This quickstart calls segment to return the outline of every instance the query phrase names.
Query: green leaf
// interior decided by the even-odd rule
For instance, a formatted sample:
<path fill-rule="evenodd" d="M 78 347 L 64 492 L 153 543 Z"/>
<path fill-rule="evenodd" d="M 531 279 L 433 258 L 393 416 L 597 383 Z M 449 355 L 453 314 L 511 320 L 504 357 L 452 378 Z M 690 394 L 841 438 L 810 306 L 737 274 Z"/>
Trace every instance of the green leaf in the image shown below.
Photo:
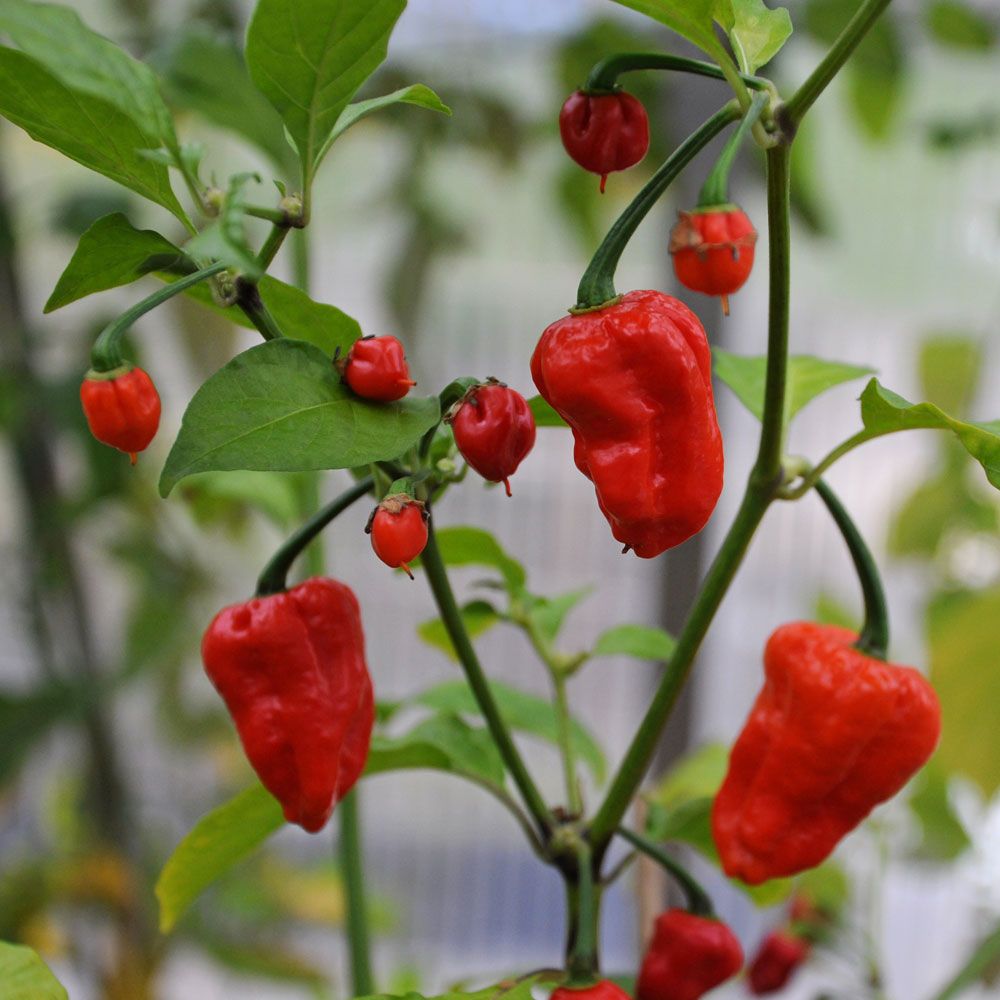
<path fill-rule="evenodd" d="M 246 58 L 251 77 L 278 112 L 298 150 L 304 171 L 307 186 L 328 140 L 354 93 L 385 59 L 390 34 L 405 5 L 405 0 L 313 0 L 307 4 L 297 0 L 259 0 L 248 30 Z"/>
<path fill-rule="evenodd" d="M 502 716 L 509 726 L 517 731 L 526 733 L 551 743 L 558 742 L 558 723 L 553 706 L 548 700 L 498 682 L 491 682 L 490 687 Z M 467 684 L 463 681 L 442 683 L 416 696 L 414 702 L 436 710 L 481 717 L 480 708 Z M 588 766 L 597 780 L 602 782 L 607 764 L 601 747 L 589 730 L 574 718 L 571 722 L 571 736 L 575 752 Z"/>
<path fill-rule="evenodd" d="M 3 985 L 3 1000 L 68 1000 L 68 994 L 36 952 L 28 947 L 0 941 L 0 981 Z"/>
<path fill-rule="evenodd" d="M 677 641 L 663 629 L 647 626 L 626 624 L 606 630 L 597 639 L 590 655 L 599 656 L 626 655 L 646 660 L 665 661 L 671 658 Z"/>
<path fill-rule="evenodd" d="M 975 949 L 966 963 L 940 993 L 935 995 L 934 1000 L 951 1000 L 964 995 L 970 989 L 979 984 L 989 987 L 995 983 L 996 968 L 1000 960 L 1000 923 L 990 933 Z"/>
<path fill-rule="evenodd" d="M 261 471 L 297 471 L 349 468 L 394 458 L 413 445 L 439 420 L 438 398 L 407 398 L 387 405 L 359 400 L 342 385 L 327 355 L 314 346 L 297 340 L 271 340 L 238 355 L 203 384 L 189 404 L 177 439 L 169 455 L 160 480 L 160 491 L 165 497 L 179 480 L 193 473 L 241 469 Z"/>
<path fill-rule="evenodd" d="M 244 211 L 247 202 L 245 193 L 246 185 L 252 181 L 260 182 L 260 177 L 251 173 L 240 173 L 231 177 L 221 212 L 217 220 L 202 230 L 185 245 L 185 251 L 189 256 L 202 262 L 219 261 L 253 279 L 259 279 L 263 271 L 247 239 Z"/>
<path fill-rule="evenodd" d="M 772 10 L 761 0 L 722 0 L 719 6 L 723 13 L 720 20 L 727 32 L 741 70 L 746 73 L 753 73 L 772 59 L 783 46 L 793 31 L 790 15 L 787 9 L 780 7 Z"/>
<path fill-rule="evenodd" d="M 159 926 L 162 933 L 168 933 L 191 904 L 206 888 L 255 850 L 285 823 L 280 804 L 258 783 L 247 789 L 201 818 L 175 849 L 161 871 L 154 890 L 160 906 Z"/>
<path fill-rule="evenodd" d="M 551 598 L 536 597 L 531 603 L 527 613 L 530 620 L 545 641 L 552 643 L 557 638 L 566 617 L 572 609 L 594 590 L 589 586 Z"/>
<path fill-rule="evenodd" d="M 891 17 L 883 15 L 863 39 L 847 67 L 846 79 L 848 94 L 858 122 L 871 139 L 882 140 L 890 136 L 899 117 L 898 108 L 904 94 L 906 59 L 905 43 L 895 22 Z"/>
<path fill-rule="evenodd" d="M 328 977 L 321 968 L 273 940 L 270 936 L 258 941 L 247 941 L 247 935 L 225 936 L 216 929 L 199 926 L 191 938 L 192 942 L 224 967 L 254 978 L 296 985 L 309 989 L 316 1000 L 326 1000 L 330 995 Z"/>
<path fill-rule="evenodd" d="M 454 526 L 439 530 L 436 535 L 443 562 L 448 566 L 478 565 L 497 569 L 501 575 L 508 591 L 515 594 L 522 592 L 527 578 L 522 565 L 509 556 L 490 533 L 478 528 Z M 415 568 L 421 564 L 416 559 L 410 566 Z"/>
<path fill-rule="evenodd" d="M 403 769 L 430 769 L 446 771 L 492 786 L 502 787 L 505 779 L 503 762 L 489 732 L 483 728 L 472 728 L 455 714 L 445 712 L 432 716 L 401 736 L 374 736 L 364 772 L 365 776 Z"/>
<path fill-rule="evenodd" d="M 981 342 L 974 337 L 951 333 L 930 335 L 921 343 L 918 363 L 921 387 L 924 397 L 947 412 L 962 416 L 967 413 L 979 385 L 983 362 L 983 350 Z"/>
<path fill-rule="evenodd" d="M 942 45 L 964 51 L 987 51 L 996 44 L 998 36 L 996 24 L 969 4 L 953 0 L 935 0 L 925 6 L 925 16 L 927 28 L 932 38 Z"/>
<path fill-rule="evenodd" d="M 843 383 L 871 374 L 873 369 L 839 362 L 829 361 L 806 355 L 789 357 L 784 421 L 786 426 L 802 408 L 822 393 Z M 740 400 L 758 419 L 762 419 L 766 376 L 766 356 L 738 356 L 714 347 L 714 374 L 732 390 Z"/>
<path fill-rule="evenodd" d="M 237 505 L 251 507 L 259 511 L 281 529 L 287 529 L 299 520 L 301 512 L 299 496 L 294 477 L 286 473 L 241 471 L 231 471 L 223 473 L 209 472 L 188 476 L 181 491 L 184 498 L 195 510 L 196 514 L 204 514 L 207 509 L 217 509 L 219 505 Z"/>
<path fill-rule="evenodd" d="M 466 630 L 471 638 L 475 638 L 489 630 L 501 619 L 495 608 L 486 601 L 476 600 L 462 606 L 460 614 Z M 441 618 L 434 618 L 420 624 L 416 630 L 423 641 L 445 653 L 451 659 L 457 661 L 457 655 Z"/>
<path fill-rule="evenodd" d="M 722 10 L 724 20 L 732 15 L 725 10 L 727 4 L 721 4 L 716 0 L 614 0 L 619 4 L 643 14 L 665 25 L 719 61 L 732 62 L 714 31 L 715 15 L 718 10 Z"/>
<path fill-rule="evenodd" d="M 940 764 L 936 755 L 920 773 L 916 780 L 916 789 L 909 799 L 908 804 L 922 830 L 922 838 L 918 850 L 919 856 L 941 862 L 954 860 L 970 846 L 968 833 L 956 815 L 949 797 L 949 787 L 950 777 Z"/>
<path fill-rule="evenodd" d="M 528 404 L 538 427 L 568 427 L 568 425 L 543 397 L 537 395 L 528 400 Z"/>
<path fill-rule="evenodd" d="M 122 213 L 114 213 L 98 220 L 85 232 L 43 310 L 48 313 L 91 294 L 130 283 L 151 272 L 159 270 L 191 271 L 193 265 L 182 251 L 155 231 L 135 229 Z"/>
<path fill-rule="evenodd" d="M 171 187 L 167 168 L 142 156 L 139 151 L 148 146 L 148 137 L 133 121 L 112 105 L 83 91 L 72 90 L 44 68 L 19 51 L 0 47 L 0 114 L 22 128 L 34 139 L 164 207 L 188 226 L 188 220 Z"/>

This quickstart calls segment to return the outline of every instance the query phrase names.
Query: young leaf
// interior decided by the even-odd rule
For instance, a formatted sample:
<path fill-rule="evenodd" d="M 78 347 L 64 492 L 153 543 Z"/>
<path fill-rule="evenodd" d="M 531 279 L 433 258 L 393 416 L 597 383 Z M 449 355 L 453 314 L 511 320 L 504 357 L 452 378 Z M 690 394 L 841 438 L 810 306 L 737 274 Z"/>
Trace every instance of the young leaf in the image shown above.
<path fill-rule="evenodd" d="M 114 213 L 98 220 L 85 232 L 43 310 L 48 313 L 91 294 L 130 283 L 151 272 L 159 270 L 190 272 L 195 266 L 182 251 L 155 231 L 135 229 L 122 213 Z"/>
<path fill-rule="evenodd" d="M 161 871 L 154 890 L 160 906 L 160 932 L 168 933 L 188 907 L 207 887 L 255 850 L 285 823 L 281 807 L 263 786 L 256 784 L 210 812 L 200 819 L 175 849 Z"/>
<path fill-rule="evenodd" d="M 782 47 L 792 32 L 792 24 L 788 10 L 782 7 L 771 9 L 761 0 L 722 0 L 716 15 L 727 32 L 741 70 L 746 73 L 753 73 L 772 59 Z"/>
<path fill-rule="evenodd" d="M 149 146 L 149 137 L 131 119 L 114 106 L 85 92 L 71 89 L 35 61 L 18 51 L 0 47 L 0 114 L 22 128 L 34 139 L 166 208 L 186 225 L 190 224 L 170 185 L 167 168 L 142 156 L 139 151 Z"/>
<path fill-rule="evenodd" d="M 405 0 L 299 0 L 259 0 L 248 30 L 246 60 L 253 81 L 276 108 L 298 150 L 303 167 L 307 189 L 322 150 L 352 96 L 386 57 L 389 36 L 405 5 Z"/>
<path fill-rule="evenodd" d="M 589 586 L 551 598 L 535 598 L 528 611 L 528 617 L 544 639 L 550 643 L 555 641 L 569 612 L 592 592 L 593 588 Z"/>
<path fill-rule="evenodd" d="M 485 566 L 497 569 L 503 578 L 508 592 L 518 593 L 524 589 L 526 577 L 523 567 L 506 553 L 491 534 L 481 529 L 455 526 L 437 531 L 437 540 L 444 563 L 449 566 L 463 566 L 470 565 Z M 413 569 L 420 565 L 419 559 L 410 564 Z"/>
<path fill-rule="evenodd" d="M 614 0 L 621 5 L 642 13 L 666 26 L 688 40 L 718 61 L 731 62 L 730 58 L 714 31 L 715 14 L 720 9 L 725 9 L 725 3 L 720 5 L 718 0 Z"/>
<path fill-rule="evenodd" d="M 647 660 L 665 661 L 671 658 L 677 641 L 663 629 L 639 625 L 621 625 L 605 631 L 598 638 L 591 652 L 590 656 L 626 655 Z"/>
<path fill-rule="evenodd" d="M 996 24 L 969 4 L 953 0 L 933 0 L 926 7 L 925 12 L 927 27 L 931 37 L 941 45 L 960 50 L 978 52 L 987 51 L 997 43 L 998 31 Z"/>
<path fill-rule="evenodd" d="M 68 993 L 35 951 L 26 946 L 0 942 L 0 981 L 3 985 L 3 1000 L 68 1000 Z"/>
<path fill-rule="evenodd" d="M 501 620 L 495 608 L 486 601 L 476 600 L 463 605 L 460 610 L 462 620 L 470 638 L 474 638 L 486 632 Z M 423 641 L 445 653 L 451 660 L 458 660 L 444 624 L 440 618 L 434 618 L 420 624 L 416 630 Z"/>
<path fill-rule="evenodd" d="M 437 397 L 406 399 L 383 405 L 357 399 L 340 383 L 327 355 L 313 345 L 284 338 L 267 342 L 238 355 L 202 385 L 187 408 L 177 440 L 168 457 L 159 485 L 164 497 L 180 479 L 195 472 L 241 469 L 268 471 L 296 471 L 348 468 L 394 458 L 413 445 L 440 417 Z"/>
<path fill-rule="evenodd" d="M 568 427 L 567 423 L 562 418 L 543 397 L 537 395 L 528 400 L 528 404 L 534 418 L 537 427 Z"/>

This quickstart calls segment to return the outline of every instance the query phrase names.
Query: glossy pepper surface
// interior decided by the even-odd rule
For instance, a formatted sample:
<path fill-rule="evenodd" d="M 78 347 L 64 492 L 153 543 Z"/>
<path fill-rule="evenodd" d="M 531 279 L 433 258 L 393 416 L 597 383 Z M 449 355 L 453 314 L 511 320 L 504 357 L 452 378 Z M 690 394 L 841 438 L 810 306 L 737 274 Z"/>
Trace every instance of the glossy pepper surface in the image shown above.
<path fill-rule="evenodd" d="M 260 597 L 222 609 L 203 637 L 202 654 L 206 672 L 227 705 L 250 763 L 267 789 L 280 801 L 287 820 L 315 833 L 324 826 L 334 807 L 359 779 L 367 756 L 373 722 L 373 691 L 364 655 L 364 640 L 358 603 L 352 591 L 341 582 L 315 577 L 281 593 Z"/>
<path fill-rule="evenodd" d="M 711 383 L 711 357 L 704 329 L 693 312 L 676 299 L 656 291 L 632 291 L 604 309 L 564 317 L 544 330 L 530 364 L 537 390 L 571 427 L 575 440 L 574 459 L 579 470 L 593 482 L 598 502 L 616 539 L 647 559 L 688 539 L 705 525 L 716 505 L 723 486 L 723 450 Z"/>
<path fill-rule="evenodd" d="M 161 413 L 160 399 L 154 384 L 147 373 L 141 368 L 129 366 L 122 369 L 106 373 L 89 372 L 82 382 L 80 392 L 81 404 L 91 432 L 97 440 L 128 454 L 132 463 L 136 463 L 137 453 L 146 449 L 157 432 Z"/>
<path fill-rule="evenodd" d="M 390 336 L 362 338 L 353 344 L 342 366 L 344 378 L 348 385 L 358 396 L 380 402 L 390 402 L 403 398 L 416 383 L 411 379 L 403 345 L 396 337 Z"/>
<path fill-rule="evenodd" d="M 811 949 L 810 943 L 786 930 L 777 930 L 771 932 L 766 936 L 748 969 L 748 982 L 752 995 L 767 995 L 782 990 L 788 982 L 797 968 L 807 959 Z"/>
<path fill-rule="evenodd" d="M 624 91 L 602 94 L 589 94 L 579 90 L 571 94 L 562 107 L 559 118 L 560 133 L 564 147 L 572 159 L 583 168 L 601 176 L 600 191 L 604 192 L 608 173 L 627 169 L 643 159 L 649 147 L 649 126 L 647 113 L 639 100 Z"/>
<path fill-rule="evenodd" d="M 728 770 L 712 809 L 712 833 L 726 873 L 752 884 L 814 868 L 877 805 L 893 796 L 931 756 L 940 734 L 940 708 L 934 690 L 918 671 L 870 657 L 853 646 L 858 636 L 840 627 L 800 622 L 783 625 L 769 638 L 764 655 L 765 683 L 732 750 Z"/>
<path fill-rule="evenodd" d="M 743 965 L 743 952 L 738 940 L 726 924 L 714 919 L 695 915 L 679 909 L 672 909 L 657 917 L 653 936 L 645 955 L 638 975 L 636 991 L 637 1000 L 696 1000 L 736 974 Z"/>
<path fill-rule="evenodd" d="M 520 393 L 497 381 L 492 381 L 472 388 L 465 395 L 450 419 L 457 447 L 468 464 L 486 480 L 504 484 L 507 495 L 511 495 L 509 479 L 533 447 L 536 437 L 536 427 L 533 415 L 525 399 Z"/>
<path fill-rule="evenodd" d="M 631 1000 L 628 993 L 614 983 L 608 980 L 600 980 L 589 987 L 577 988 L 564 986 L 558 988 L 552 992 L 550 1000 Z"/>
<path fill-rule="evenodd" d="M 708 295 L 721 297 L 724 310 L 728 315 L 728 296 L 742 287 L 752 271 L 757 233 L 748 216 L 736 206 L 724 206 L 720 208 L 683 212 L 671 233 L 669 248 L 678 280 L 688 288 Z"/>
<path fill-rule="evenodd" d="M 374 511 L 366 530 L 370 533 L 372 546 L 377 556 L 387 565 L 394 568 L 402 568 L 413 579 L 408 563 L 420 555 L 428 542 L 427 512 L 424 504 L 404 494 L 386 497 Z"/>

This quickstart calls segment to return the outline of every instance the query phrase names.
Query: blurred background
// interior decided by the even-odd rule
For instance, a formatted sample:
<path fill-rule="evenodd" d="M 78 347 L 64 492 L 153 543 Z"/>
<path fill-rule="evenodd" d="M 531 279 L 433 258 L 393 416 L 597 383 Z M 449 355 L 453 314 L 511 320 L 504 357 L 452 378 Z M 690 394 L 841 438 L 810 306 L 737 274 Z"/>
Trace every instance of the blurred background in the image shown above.
<path fill-rule="evenodd" d="M 178 298 L 136 325 L 131 353 L 155 374 L 165 407 L 160 435 L 136 467 L 88 437 L 77 390 L 95 331 L 145 291 L 129 285 L 43 317 L 42 308 L 84 228 L 112 210 L 180 239 L 161 215 L 0 123 L 1 543 L 6 570 L 0 585 L 0 937 L 37 947 L 76 999 L 347 996 L 340 885 L 332 835 L 285 830 L 202 900 L 169 937 L 158 936 L 152 885 L 166 857 L 195 820 L 251 780 L 225 712 L 201 671 L 197 642 L 216 609 L 249 596 L 261 564 L 301 518 L 308 489 L 302 477 L 266 474 L 201 476 L 160 501 L 155 480 L 194 388 L 255 337 Z M 365 332 L 401 336 L 423 391 L 436 392 L 456 375 L 496 376 L 532 396 L 528 359 L 541 330 L 572 303 L 580 273 L 605 230 L 675 143 L 727 98 L 721 83 L 641 74 L 625 81 L 650 109 L 654 148 L 639 169 L 611 176 L 607 195 L 562 153 L 555 118 L 564 98 L 609 51 L 684 47 L 649 22 L 604 0 L 419 0 L 404 15 L 372 94 L 420 80 L 454 109 L 450 119 L 404 107 L 367 120 L 339 144 L 318 185 L 311 237 L 311 294 L 356 316 Z M 1000 286 L 1000 15 L 989 0 L 899 0 L 817 107 L 795 147 L 792 351 L 872 367 L 892 390 L 978 420 L 998 417 L 996 318 Z M 845 458 L 829 475 L 884 565 L 893 614 L 893 659 L 928 668 L 944 702 L 946 737 L 928 772 L 838 851 L 845 910 L 838 933 L 785 994 L 924 1000 L 946 981 L 1000 920 L 1000 658 L 995 623 L 1000 612 L 1000 549 L 997 496 L 949 435 L 893 435 Z M 509 815 L 472 785 L 423 771 L 374 777 L 360 786 L 380 987 L 434 993 L 460 980 L 476 984 L 561 961 L 563 902 L 558 877 L 531 856 Z M 656 563 L 622 556 L 573 461 L 565 430 L 545 430 L 513 481 L 513 500 L 471 478 L 435 509 L 437 524 L 484 526 L 526 567 L 531 591 L 551 596 L 593 587 L 571 613 L 561 643 L 571 651 L 623 621 L 675 629 L 739 499 L 756 444 L 757 422 L 721 384 L 716 395 L 726 443 L 726 493 L 708 530 Z M 773 507 L 719 616 L 656 765 L 668 797 L 677 760 L 734 737 L 761 681 L 760 650 L 774 626 L 801 616 L 856 622 L 861 604 L 842 543 L 815 498 Z M 238 54 L 251 4 L 242 0 L 82 0 L 73 5 L 87 22 L 156 67 L 185 137 L 207 144 L 206 172 L 279 174 L 283 153 L 249 143 L 257 117 Z M 459 676 L 451 660 L 416 632 L 434 613 L 429 593 L 372 558 L 360 508 L 339 519 L 325 542 L 332 574 L 351 582 L 368 623 L 368 657 L 380 699 L 392 700 Z M 643 713 L 660 668 L 622 656 L 594 661 L 571 688 L 575 713 L 602 743 L 612 769 Z M 619 286 L 674 291 L 666 244 L 676 210 L 692 205 L 708 162 L 699 161 L 643 225 L 621 263 Z M 644 923 L 664 902 L 661 883 L 640 867 L 619 881 L 606 901 L 604 967 L 634 972 Z M 682 290 L 719 347 L 744 355 L 765 351 L 766 251 L 762 235 L 757 269 L 724 320 L 715 302 Z M 794 38 L 768 72 L 784 90 L 801 80 L 855 6 L 854 0 L 793 0 Z M 813 402 L 793 427 L 789 450 L 816 458 L 860 427 L 857 380 Z M 544 696 L 547 680 L 522 634 L 498 625 L 477 643 L 490 675 Z M 691 855 L 749 952 L 781 912 L 760 907 Z M 761 162 L 746 153 L 733 193 L 763 231 Z M 524 742 L 546 794 L 559 801 L 560 761 L 548 744 Z M 463 597 L 476 597 L 480 570 L 455 572 Z M 863 981 L 873 961 L 884 973 L 884 993 L 869 993 Z M 963 996 L 999 996 L 1000 988 L 982 980 Z M 324 478 L 324 496 L 344 488 L 345 473 Z M 591 804 L 602 773 L 599 760 L 587 776 Z M 276 273 L 292 278 L 287 248 Z M 746 996 L 739 982 L 717 996 Z"/>

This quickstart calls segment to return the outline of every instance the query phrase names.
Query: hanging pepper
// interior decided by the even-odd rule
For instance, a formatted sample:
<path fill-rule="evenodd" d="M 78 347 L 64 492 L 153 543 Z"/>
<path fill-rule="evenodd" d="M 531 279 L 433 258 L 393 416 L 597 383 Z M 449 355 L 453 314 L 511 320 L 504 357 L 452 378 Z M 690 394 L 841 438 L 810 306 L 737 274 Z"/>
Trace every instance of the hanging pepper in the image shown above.
<path fill-rule="evenodd" d="M 806 961 L 812 948 L 809 942 L 787 930 L 781 929 L 770 932 L 765 938 L 748 969 L 748 982 L 752 995 L 765 995 L 781 991 L 789 981 L 796 969 Z"/>
<path fill-rule="evenodd" d="M 577 90 L 565 101 L 559 116 L 560 133 L 564 147 L 571 158 L 583 168 L 600 176 L 600 191 L 604 193 L 608 174 L 630 168 L 643 159 L 649 147 L 649 126 L 647 113 L 639 99 L 619 89 L 603 93 Z"/>
<path fill-rule="evenodd" d="M 857 635 L 840 627 L 798 621 L 778 628 L 769 639 L 764 654 L 765 683 L 732 750 L 728 770 L 712 809 L 712 832 L 726 874 L 752 884 L 813 868 L 829 855 L 841 839 L 877 805 L 893 796 L 931 756 L 940 734 L 940 707 L 932 687 L 916 669 L 889 664 L 856 648 Z"/>
<path fill-rule="evenodd" d="M 157 432 L 161 413 L 160 398 L 150 377 L 142 368 L 123 363 L 119 368 L 108 371 L 89 371 L 81 384 L 80 399 L 91 432 L 97 440 L 128 454 L 133 465 L 137 462 L 137 453 L 145 450 Z"/>
<path fill-rule="evenodd" d="M 357 340 L 351 347 L 346 358 L 335 362 L 347 384 L 358 396 L 380 402 L 391 402 L 403 398 L 416 383 L 410 379 L 408 366 L 403 345 L 396 337 L 388 336 L 371 336 Z"/>
<path fill-rule="evenodd" d="M 671 909 L 657 918 L 652 939 L 647 950 L 638 975 L 636 990 L 637 1000 L 698 1000 L 705 994 L 736 974 L 743 965 L 743 953 L 739 941 L 725 924 L 713 918 L 697 916 L 680 909 Z"/>
<path fill-rule="evenodd" d="M 705 525 L 716 505 L 723 486 L 723 450 L 711 383 L 711 358 L 705 332 L 695 314 L 680 301 L 657 291 L 632 291 L 606 307 L 562 318 L 545 329 L 532 357 L 531 372 L 539 392 L 570 426 L 575 440 L 574 458 L 578 468 L 594 485 L 600 509 L 609 522 L 614 537 L 644 558 L 651 558 L 691 537 Z"/>
<path fill-rule="evenodd" d="M 495 379 L 489 379 L 486 383 L 474 386 L 466 392 L 447 419 L 451 423 L 456 445 L 466 462 L 489 482 L 503 482 L 508 498 L 511 494 L 509 479 L 533 447 L 536 436 L 535 421 L 527 402 L 521 394 Z"/>
<path fill-rule="evenodd" d="M 428 541 L 428 514 L 424 503 L 405 493 L 397 493 L 386 497 L 374 510 L 365 529 L 371 538 L 372 547 L 379 559 L 392 568 L 402 568 L 412 580 L 414 578 L 408 564 L 420 555 Z"/>
<path fill-rule="evenodd" d="M 286 591 L 257 598 L 222 609 L 210 625 L 201 644 L 205 671 L 229 708 L 248 759 L 264 785 L 280 802 L 287 820 L 315 833 L 325 825 L 336 803 L 352 788 L 364 769 L 374 720 L 372 687 L 364 656 L 364 642 L 358 601 L 348 586 L 332 579 L 312 578 Z"/>
<path fill-rule="evenodd" d="M 562 986 L 554 990 L 550 996 L 550 1000 L 631 1000 L 628 993 L 611 981 L 606 979 L 598 981 L 590 986 L 580 988 L 576 987 Z"/>

